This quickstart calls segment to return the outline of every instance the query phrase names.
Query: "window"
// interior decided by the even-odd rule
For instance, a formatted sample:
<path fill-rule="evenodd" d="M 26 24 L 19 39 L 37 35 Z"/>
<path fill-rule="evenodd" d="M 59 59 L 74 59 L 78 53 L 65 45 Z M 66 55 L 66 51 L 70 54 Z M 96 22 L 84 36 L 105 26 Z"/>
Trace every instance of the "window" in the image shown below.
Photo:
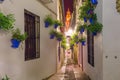
<path fill-rule="evenodd" d="M 88 46 L 87 44 L 88 52 L 88 63 L 94 67 L 94 37 L 91 32 L 88 31 L 87 34 L 87 42 Z"/>
<path fill-rule="evenodd" d="M 40 56 L 40 17 L 26 10 L 24 10 L 25 25 L 25 32 L 27 32 L 28 36 L 28 37 L 25 41 L 25 60 L 29 60 L 37 58 L 41 57 Z"/>

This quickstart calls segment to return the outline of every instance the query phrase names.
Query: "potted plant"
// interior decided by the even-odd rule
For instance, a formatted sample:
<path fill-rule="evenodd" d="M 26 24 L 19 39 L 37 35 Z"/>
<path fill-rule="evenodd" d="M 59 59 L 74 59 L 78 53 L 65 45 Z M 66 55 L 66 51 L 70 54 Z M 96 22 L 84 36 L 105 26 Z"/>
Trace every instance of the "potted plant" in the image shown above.
<path fill-rule="evenodd" d="M 71 38 L 72 39 L 74 43 L 78 44 L 79 40 L 77 33 L 75 34 L 73 34 Z"/>
<path fill-rule="evenodd" d="M 5 77 L 2 78 L 2 80 L 10 80 L 10 79 L 6 74 Z"/>
<path fill-rule="evenodd" d="M 87 26 L 86 24 L 82 25 L 80 23 L 77 27 L 77 32 L 80 32 L 82 34 Z"/>
<path fill-rule="evenodd" d="M 66 42 L 66 38 L 64 36 L 61 42 L 61 47 L 64 49 L 68 48 L 67 47 Z"/>
<path fill-rule="evenodd" d="M 85 46 L 86 38 L 85 37 L 81 37 L 79 40 L 83 46 Z"/>
<path fill-rule="evenodd" d="M 87 27 L 88 31 L 92 32 L 92 33 L 94 36 L 98 34 L 96 33 L 100 33 L 102 31 L 103 25 L 101 23 L 95 22 L 97 23 L 91 24 Z"/>
<path fill-rule="evenodd" d="M 95 13 L 94 13 L 90 15 L 89 21 L 92 25 L 93 24 L 97 21 L 97 17 Z"/>
<path fill-rule="evenodd" d="M 54 22 L 54 26 L 55 30 L 58 26 L 62 26 L 62 24 L 59 20 L 55 20 Z"/>
<path fill-rule="evenodd" d="M 91 2 L 93 5 L 97 5 L 98 3 L 98 1 L 96 0 L 91 0 Z"/>
<path fill-rule="evenodd" d="M 12 37 L 11 41 L 12 45 L 11 47 L 16 48 L 18 48 L 20 43 L 26 39 L 27 37 L 27 33 L 26 32 L 23 34 L 22 35 L 19 28 L 16 29 L 12 30 Z"/>
<path fill-rule="evenodd" d="M 94 13 L 94 8 L 95 8 L 93 4 L 92 6 L 89 0 L 88 0 L 86 1 L 85 1 L 81 7 L 79 9 L 80 14 L 79 18 L 84 20 L 84 22 L 87 22 L 88 19 L 93 20 L 91 18 Z"/>
<path fill-rule="evenodd" d="M 50 34 L 50 39 L 54 39 L 54 38 L 56 35 L 56 31 L 52 29 L 49 34 Z"/>
<path fill-rule="evenodd" d="M 13 14 L 4 15 L 1 11 L 0 14 L 0 29 L 7 30 L 9 30 L 13 28 L 14 26 L 13 27 L 15 20 Z"/>
<path fill-rule="evenodd" d="M 73 40 L 70 40 L 70 47 L 72 50 L 75 43 Z"/>
<path fill-rule="evenodd" d="M 56 37 L 58 41 L 61 41 L 63 38 L 63 34 L 59 32 L 56 32 Z"/>
<path fill-rule="evenodd" d="M 53 25 L 53 20 L 51 16 L 50 15 L 46 15 L 45 20 L 44 18 L 45 27 L 47 28 L 52 25 Z"/>

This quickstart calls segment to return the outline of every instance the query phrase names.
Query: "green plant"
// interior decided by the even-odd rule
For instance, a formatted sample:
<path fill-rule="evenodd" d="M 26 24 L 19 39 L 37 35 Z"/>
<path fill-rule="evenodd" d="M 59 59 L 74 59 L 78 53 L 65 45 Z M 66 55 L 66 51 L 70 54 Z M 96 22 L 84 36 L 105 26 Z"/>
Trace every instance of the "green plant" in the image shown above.
<path fill-rule="evenodd" d="M 78 32 L 82 29 L 86 29 L 88 27 L 85 23 L 84 25 L 79 24 L 77 27 L 77 32 Z"/>
<path fill-rule="evenodd" d="M 2 78 L 2 80 L 10 80 L 10 79 L 6 74 L 5 77 Z"/>
<path fill-rule="evenodd" d="M 93 32 L 101 32 L 103 27 L 104 26 L 100 23 L 96 22 L 97 23 L 91 24 L 87 27 L 88 31 Z"/>
<path fill-rule="evenodd" d="M 85 42 L 86 40 L 86 38 L 84 37 L 82 37 L 78 40 L 81 42 Z"/>
<path fill-rule="evenodd" d="M 53 25 L 53 20 L 51 16 L 50 15 L 46 15 L 45 20 L 44 18 L 44 22 L 48 22 L 50 24 L 48 25 Z"/>
<path fill-rule="evenodd" d="M 82 19 L 87 18 L 85 19 L 94 18 L 96 20 L 94 13 L 94 11 L 95 5 L 92 5 L 90 1 L 91 0 L 85 0 L 87 1 L 83 2 L 83 4 L 79 9 L 79 14 L 80 12 L 79 19 Z M 92 10 L 93 12 L 93 14 L 88 14 L 89 10 Z"/>
<path fill-rule="evenodd" d="M 57 26 L 62 26 L 62 24 L 59 20 L 55 20 L 54 23 L 55 24 L 59 25 Z"/>
<path fill-rule="evenodd" d="M 66 38 L 64 36 L 61 42 L 61 47 L 65 49 L 67 48 L 66 42 Z"/>
<path fill-rule="evenodd" d="M 63 38 L 63 34 L 59 32 L 56 32 L 56 36 L 57 40 L 60 40 L 60 42 Z"/>
<path fill-rule="evenodd" d="M 72 41 L 75 43 L 79 42 L 79 39 L 77 33 L 75 35 L 74 33 L 71 37 Z"/>
<path fill-rule="evenodd" d="M 19 41 L 24 41 L 27 37 L 27 33 L 26 32 L 23 34 L 22 35 L 19 28 L 12 30 L 12 37 L 13 39 L 17 39 Z"/>
<path fill-rule="evenodd" d="M 0 28 L 4 30 L 9 30 L 13 28 L 14 26 L 15 19 L 13 15 L 13 14 L 4 15 L 1 11 L 0 14 Z"/>
<path fill-rule="evenodd" d="M 49 33 L 51 35 L 56 35 L 57 32 L 55 30 L 51 29 Z"/>

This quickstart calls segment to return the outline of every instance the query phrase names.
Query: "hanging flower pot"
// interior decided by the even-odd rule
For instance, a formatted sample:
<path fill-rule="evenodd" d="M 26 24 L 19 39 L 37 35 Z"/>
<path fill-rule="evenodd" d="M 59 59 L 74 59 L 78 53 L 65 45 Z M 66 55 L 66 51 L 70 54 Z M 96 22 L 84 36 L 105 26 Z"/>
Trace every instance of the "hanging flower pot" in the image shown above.
<path fill-rule="evenodd" d="M 5 0 L 0 0 L 0 4 L 1 3 Z"/>
<path fill-rule="evenodd" d="M 59 42 L 60 41 L 63 39 L 63 34 L 59 32 L 56 32 L 56 38 Z"/>
<path fill-rule="evenodd" d="M 61 38 L 57 38 L 58 42 L 59 41 L 63 40 Z"/>
<path fill-rule="evenodd" d="M 83 37 L 79 40 L 81 42 L 82 46 L 85 46 L 86 39 L 87 38 Z"/>
<path fill-rule="evenodd" d="M 62 26 L 62 24 L 59 20 L 55 20 L 54 22 L 54 26 L 55 30 L 58 26 Z"/>
<path fill-rule="evenodd" d="M 45 27 L 48 28 L 50 24 L 48 23 L 50 22 L 45 21 Z"/>
<path fill-rule="evenodd" d="M 87 14 L 93 14 L 93 9 L 89 9 L 87 12 Z"/>
<path fill-rule="evenodd" d="M 83 34 L 84 30 L 84 28 L 81 28 L 80 31 L 81 34 Z"/>
<path fill-rule="evenodd" d="M 91 0 L 91 2 L 93 5 L 97 5 L 98 3 L 98 1 L 96 0 Z"/>
<path fill-rule="evenodd" d="M 55 30 L 58 26 L 58 24 L 54 24 L 54 25 Z"/>
<path fill-rule="evenodd" d="M 18 48 L 20 44 L 20 43 L 21 42 L 16 39 L 11 39 L 11 43 L 12 43 L 11 47 L 14 48 Z"/>
<path fill-rule="evenodd" d="M 90 24 L 94 24 L 94 21 L 91 17 L 89 20 Z"/>
<path fill-rule="evenodd" d="M 45 28 L 47 28 L 51 25 L 53 25 L 53 20 L 51 16 L 50 15 L 46 15 L 45 20 L 44 18 Z"/>
<path fill-rule="evenodd" d="M 12 32 L 12 37 L 11 41 L 12 45 L 11 47 L 16 48 L 18 48 L 20 43 L 21 42 L 27 39 L 27 35 L 28 36 L 26 32 L 23 34 L 22 35 L 19 28 L 15 28 L 17 29 L 13 29 Z"/>
<path fill-rule="evenodd" d="M 54 39 L 55 35 L 53 34 L 51 34 L 50 37 L 50 39 Z"/>
<path fill-rule="evenodd" d="M 50 34 L 50 39 L 54 39 L 55 35 L 56 35 L 56 31 L 52 29 L 51 31 L 50 29 L 49 36 Z"/>
<path fill-rule="evenodd" d="M 83 41 L 81 42 L 82 46 L 85 46 L 85 41 Z"/>
<path fill-rule="evenodd" d="M 97 35 L 97 32 L 92 32 L 92 35 L 95 36 Z"/>
<path fill-rule="evenodd" d="M 87 22 L 87 18 L 85 16 L 84 18 L 84 22 Z"/>

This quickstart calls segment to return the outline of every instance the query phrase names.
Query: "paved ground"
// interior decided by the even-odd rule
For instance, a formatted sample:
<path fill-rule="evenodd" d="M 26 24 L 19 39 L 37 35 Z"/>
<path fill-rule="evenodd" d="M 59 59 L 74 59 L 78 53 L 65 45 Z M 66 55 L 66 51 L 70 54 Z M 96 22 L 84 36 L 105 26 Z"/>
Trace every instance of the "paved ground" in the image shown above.
<path fill-rule="evenodd" d="M 71 61 L 67 61 L 67 64 L 62 67 L 56 74 L 49 79 L 47 80 L 90 80 L 87 75 L 83 72 L 82 72 L 81 68 L 77 65 L 75 65 L 71 64 Z"/>

